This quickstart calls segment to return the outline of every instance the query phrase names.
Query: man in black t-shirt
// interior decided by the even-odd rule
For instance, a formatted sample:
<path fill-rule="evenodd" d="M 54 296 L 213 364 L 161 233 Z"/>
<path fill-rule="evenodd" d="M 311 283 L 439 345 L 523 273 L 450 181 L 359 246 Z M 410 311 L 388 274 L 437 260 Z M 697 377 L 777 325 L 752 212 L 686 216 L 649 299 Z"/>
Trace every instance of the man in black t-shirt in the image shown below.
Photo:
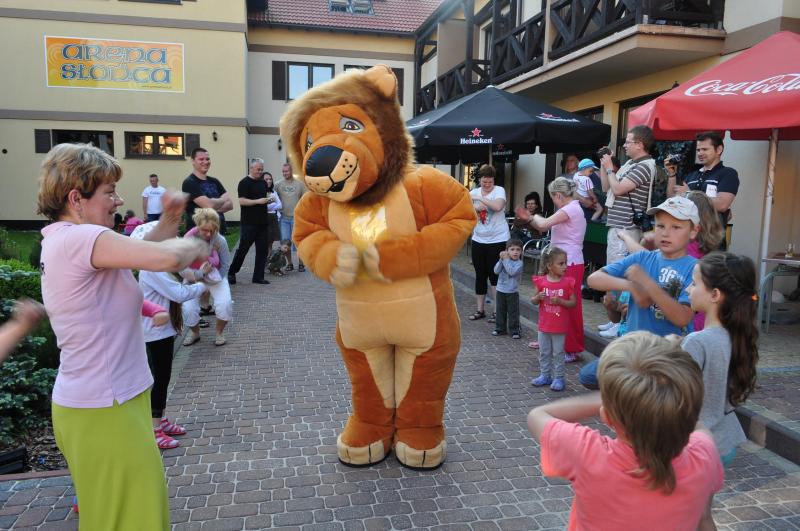
<path fill-rule="evenodd" d="M 696 135 L 697 145 L 696 150 L 698 162 L 703 166 L 692 172 L 685 179 L 685 185 L 672 186 L 670 195 L 680 195 L 690 190 L 698 190 L 704 192 L 709 198 L 719 214 L 723 228 L 727 226 L 730 216 L 730 209 L 736 197 L 739 185 L 738 173 L 735 169 L 722 165 L 721 156 L 724 150 L 724 146 L 721 135 L 715 132 L 706 132 Z M 724 238 L 719 249 L 726 250 L 726 242 Z M 670 177 L 670 184 L 674 184 L 676 178 Z"/>
<path fill-rule="evenodd" d="M 268 194 L 266 183 L 264 179 L 264 161 L 259 158 L 252 158 L 249 164 L 249 174 L 238 183 L 238 195 L 241 208 L 241 231 L 239 243 L 228 274 L 228 280 L 231 285 L 236 283 L 236 273 L 238 273 L 251 246 L 255 243 L 256 253 L 252 280 L 253 284 L 270 284 L 268 280 L 264 279 L 265 267 L 269 250 L 267 248 L 269 221 L 267 205 L 275 200 L 272 194 Z"/>
<path fill-rule="evenodd" d="M 196 208 L 213 208 L 220 216 L 220 234 L 226 234 L 226 226 L 223 214 L 233 209 L 233 205 L 222 183 L 217 179 L 208 175 L 211 164 L 211 160 L 208 151 L 201 147 L 192 150 L 191 159 L 194 172 L 184 179 L 182 186 L 182 191 L 190 195 L 186 208 L 186 230 L 191 229 L 194 225 L 192 217 Z"/>

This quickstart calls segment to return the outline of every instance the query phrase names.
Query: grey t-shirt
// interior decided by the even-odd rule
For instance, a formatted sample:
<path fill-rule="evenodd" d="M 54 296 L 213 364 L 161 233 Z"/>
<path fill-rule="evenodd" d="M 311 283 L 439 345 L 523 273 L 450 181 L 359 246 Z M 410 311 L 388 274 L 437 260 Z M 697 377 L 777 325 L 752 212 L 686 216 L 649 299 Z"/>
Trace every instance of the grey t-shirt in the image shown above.
<path fill-rule="evenodd" d="M 745 441 L 746 437 L 727 395 L 728 372 L 731 354 L 731 343 L 729 333 L 722 327 L 715 326 L 688 335 L 682 342 L 682 348 L 687 351 L 700 366 L 703 372 L 704 392 L 703 405 L 700 414 L 700 420 L 712 433 L 720 455 L 724 456 L 732 451 L 738 445 Z"/>
<path fill-rule="evenodd" d="M 300 199 L 306 190 L 303 182 L 294 177 L 291 181 L 283 180 L 275 184 L 274 188 L 280 199 L 282 204 L 281 215 L 288 217 L 293 217 L 295 208 Z"/>

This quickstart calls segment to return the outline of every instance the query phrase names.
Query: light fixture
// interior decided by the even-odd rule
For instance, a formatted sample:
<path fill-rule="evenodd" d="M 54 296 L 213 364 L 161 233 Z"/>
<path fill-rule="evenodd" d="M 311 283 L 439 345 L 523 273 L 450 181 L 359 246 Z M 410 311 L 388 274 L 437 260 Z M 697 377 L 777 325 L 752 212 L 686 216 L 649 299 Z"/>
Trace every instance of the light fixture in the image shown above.
<path fill-rule="evenodd" d="M 277 147 L 278 151 L 281 151 L 282 149 L 282 140 L 280 137 L 277 141 Z"/>
<path fill-rule="evenodd" d="M 216 131 L 213 131 L 212 134 L 212 138 L 215 143 L 218 139 L 218 135 Z"/>

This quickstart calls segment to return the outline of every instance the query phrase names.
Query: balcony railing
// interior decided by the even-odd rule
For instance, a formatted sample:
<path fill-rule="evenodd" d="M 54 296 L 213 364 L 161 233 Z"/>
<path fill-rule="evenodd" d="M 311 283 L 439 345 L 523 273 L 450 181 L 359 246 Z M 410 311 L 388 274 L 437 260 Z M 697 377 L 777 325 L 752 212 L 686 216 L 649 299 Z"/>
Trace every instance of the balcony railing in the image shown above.
<path fill-rule="evenodd" d="M 467 70 L 467 61 L 460 63 L 442 75 L 437 78 L 438 84 L 437 90 L 438 104 L 445 103 L 457 99 L 482 88 L 488 85 L 489 79 L 489 61 L 481 60 L 472 60 L 469 73 Z"/>
<path fill-rule="evenodd" d="M 437 106 L 462 97 L 491 83 L 498 84 L 541 66 L 545 58 L 545 40 L 548 24 L 552 25 L 550 33 L 554 36 L 546 56 L 548 60 L 557 59 L 626 28 L 643 23 L 694 27 L 721 28 L 724 12 L 724 0 L 552 0 L 550 6 L 550 19 L 546 19 L 545 12 L 540 12 L 510 31 L 493 40 L 491 61 L 473 59 L 460 63 L 417 91 L 417 114 L 429 111 Z M 467 63 L 471 63 L 470 73 L 467 77 Z"/>
<path fill-rule="evenodd" d="M 544 54 L 545 21 L 544 12 L 541 12 L 499 39 L 494 40 L 493 45 L 492 68 L 492 82 L 495 83 L 504 81 L 531 69 L 539 67 L 543 64 Z"/>
<path fill-rule="evenodd" d="M 643 23 L 688 26 L 716 27 L 722 20 L 724 8 L 724 0 L 554 0 L 551 5 L 551 21 L 556 34 L 548 55 L 550 59 L 561 57 L 587 45 L 635 24 Z"/>
<path fill-rule="evenodd" d="M 417 105 L 415 111 L 415 115 L 421 114 L 428 111 L 433 110 L 436 106 L 436 89 L 437 81 L 434 80 L 421 88 L 418 92 Z"/>

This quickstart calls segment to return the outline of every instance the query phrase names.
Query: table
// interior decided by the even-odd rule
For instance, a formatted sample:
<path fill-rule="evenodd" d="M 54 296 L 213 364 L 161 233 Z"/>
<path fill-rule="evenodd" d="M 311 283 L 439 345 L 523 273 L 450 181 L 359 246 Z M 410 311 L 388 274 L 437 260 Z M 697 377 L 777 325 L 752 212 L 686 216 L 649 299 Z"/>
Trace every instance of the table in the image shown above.
<path fill-rule="evenodd" d="M 776 265 L 777 267 L 766 275 L 761 281 L 759 292 L 759 299 L 757 308 L 757 324 L 760 330 L 762 320 L 762 314 L 766 311 L 764 327 L 764 333 L 769 333 L 769 329 L 771 312 L 771 303 L 773 283 L 776 276 L 800 276 L 800 257 L 786 258 L 785 253 L 774 253 L 768 257 L 761 260 L 766 265 Z"/>

